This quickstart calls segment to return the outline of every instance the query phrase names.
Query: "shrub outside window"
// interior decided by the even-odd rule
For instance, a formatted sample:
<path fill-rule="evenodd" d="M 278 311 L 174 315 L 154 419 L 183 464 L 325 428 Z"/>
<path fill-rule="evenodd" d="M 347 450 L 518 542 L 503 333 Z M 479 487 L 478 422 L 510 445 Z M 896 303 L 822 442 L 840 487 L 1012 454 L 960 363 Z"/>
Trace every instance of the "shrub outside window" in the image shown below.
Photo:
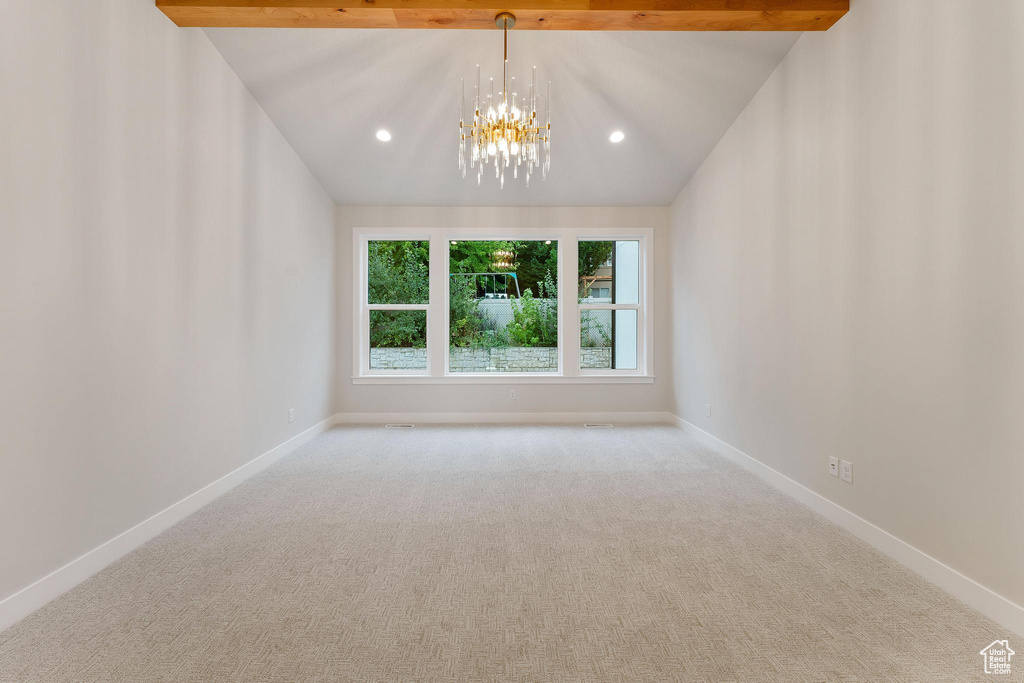
<path fill-rule="evenodd" d="M 373 240 L 366 243 L 367 301 L 369 345 L 368 371 L 424 373 L 428 368 L 427 343 L 427 319 L 429 303 L 429 242 L 408 240 Z"/>

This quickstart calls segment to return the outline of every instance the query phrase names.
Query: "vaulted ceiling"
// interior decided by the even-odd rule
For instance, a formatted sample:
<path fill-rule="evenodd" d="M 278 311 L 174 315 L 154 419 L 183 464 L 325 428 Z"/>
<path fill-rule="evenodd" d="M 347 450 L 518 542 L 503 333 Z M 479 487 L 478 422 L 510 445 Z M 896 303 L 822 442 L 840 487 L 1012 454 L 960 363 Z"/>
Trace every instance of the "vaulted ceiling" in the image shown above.
<path fill-rule="evenodd" d="M 474 176 L 463 180 L 457 166 L 460 78 L 466 78 L 468 92 L 479 62 L 485 83 L 490 75 L 501 78 L 501 32 L 460 30 L 294 29 L 231 29 L 205 29 L 209 37 L 338 204 L 453 205 L 668 205 L 801 34 L 790 32 L 606 32 L 514 31 L 509 34 L 511 72 L 526 77 L 534 64 L 540 81 L 552 81 L 552 170 L 547 182 L 507 181 L 504 191 L 486 174 L 479 188 Z M 381 127 L 392 132 L 391 142 L 379 142 L 374 135 Z M 613 129 L 626 133 L 618 145 L 608 140 Z"/>

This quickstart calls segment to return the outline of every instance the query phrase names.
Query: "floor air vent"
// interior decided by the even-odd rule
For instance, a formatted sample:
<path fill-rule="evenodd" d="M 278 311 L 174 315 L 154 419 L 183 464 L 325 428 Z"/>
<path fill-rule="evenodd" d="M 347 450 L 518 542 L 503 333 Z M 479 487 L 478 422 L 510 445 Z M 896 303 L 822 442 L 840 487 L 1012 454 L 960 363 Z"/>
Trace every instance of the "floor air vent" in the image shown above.
<path fill-rule="evenodd" d="M 609 423 L 586 423 L 583 425 L 587 428 L 610 428 L 614 426 Z"/>
<path fill-rule="evenodd" d="M 389 423 L 385 425 L 385 428 L 390 429 L 409 429 L 414 428 L 415 424 L 405 423 Z"/>

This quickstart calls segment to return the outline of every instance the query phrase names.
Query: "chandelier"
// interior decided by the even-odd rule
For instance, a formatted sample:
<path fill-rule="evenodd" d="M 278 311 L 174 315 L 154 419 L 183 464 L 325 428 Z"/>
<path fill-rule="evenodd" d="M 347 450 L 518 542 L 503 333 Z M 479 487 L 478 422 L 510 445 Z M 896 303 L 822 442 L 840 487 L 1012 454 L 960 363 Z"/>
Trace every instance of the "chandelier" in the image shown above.
<path fill-rule="evenodd" d="M 550 81 L 547 85 L 545 123 L 541 124 L 538 115 L 538 92 L 536 84 L 536 66 L 533 67 L 531 83 L 527 94 L 521 97 L 516 90 L 516 78 L 508 78 L 508 29 L 515 25 L 515 16 L 503 11 L 495 17 L 496 25 L 504 31 L 504 58 L 501 91 L 495 95 L 493 78 L 490 79 L 490 93 L 484 98 L 480 86 L 480 66 L 477 64 L 477 79 L 472 104 L 473 113 L 471 122 L 465 119 L 465 82 L 462 78 L 462 94 L 460 112 L 459 166 L 464 179 L 467 174 L 467 168 L 476 170 L 478 186 L 481 182 L 485 166 L 493 163 L 495 176 L 503 190 L 506 170 L 510 168 L 513 178 L 518 178 L 522 166 L 528 188 L 531 175 L 538 167 L 544 181 L 550 168 Z"/>
<path fill-rule="evenodd" d="M 498 249 L 492 253 L 492 262 L 491 267 L 495 269 L 509 269 L 513 267 L 513 263 L 512 260 L 514 255 L 512 251 Z"/>

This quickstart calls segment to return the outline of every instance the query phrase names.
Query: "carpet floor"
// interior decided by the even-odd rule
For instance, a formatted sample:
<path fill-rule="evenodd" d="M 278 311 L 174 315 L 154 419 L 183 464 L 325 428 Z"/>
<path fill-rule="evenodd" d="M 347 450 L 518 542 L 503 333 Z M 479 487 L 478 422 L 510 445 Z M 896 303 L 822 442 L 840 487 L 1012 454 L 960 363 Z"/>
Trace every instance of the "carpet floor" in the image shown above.
<path fill-rule="evenodd" d="M 624 426 L 606 430 L 572 426 L 421 426 L 406 432 L 362 425 L 332 429 L 0 635 L 0 681 L 57 681 L 953 681 L 984 680 L 979 651 L 1006 630 L 670 426 Z"/>

